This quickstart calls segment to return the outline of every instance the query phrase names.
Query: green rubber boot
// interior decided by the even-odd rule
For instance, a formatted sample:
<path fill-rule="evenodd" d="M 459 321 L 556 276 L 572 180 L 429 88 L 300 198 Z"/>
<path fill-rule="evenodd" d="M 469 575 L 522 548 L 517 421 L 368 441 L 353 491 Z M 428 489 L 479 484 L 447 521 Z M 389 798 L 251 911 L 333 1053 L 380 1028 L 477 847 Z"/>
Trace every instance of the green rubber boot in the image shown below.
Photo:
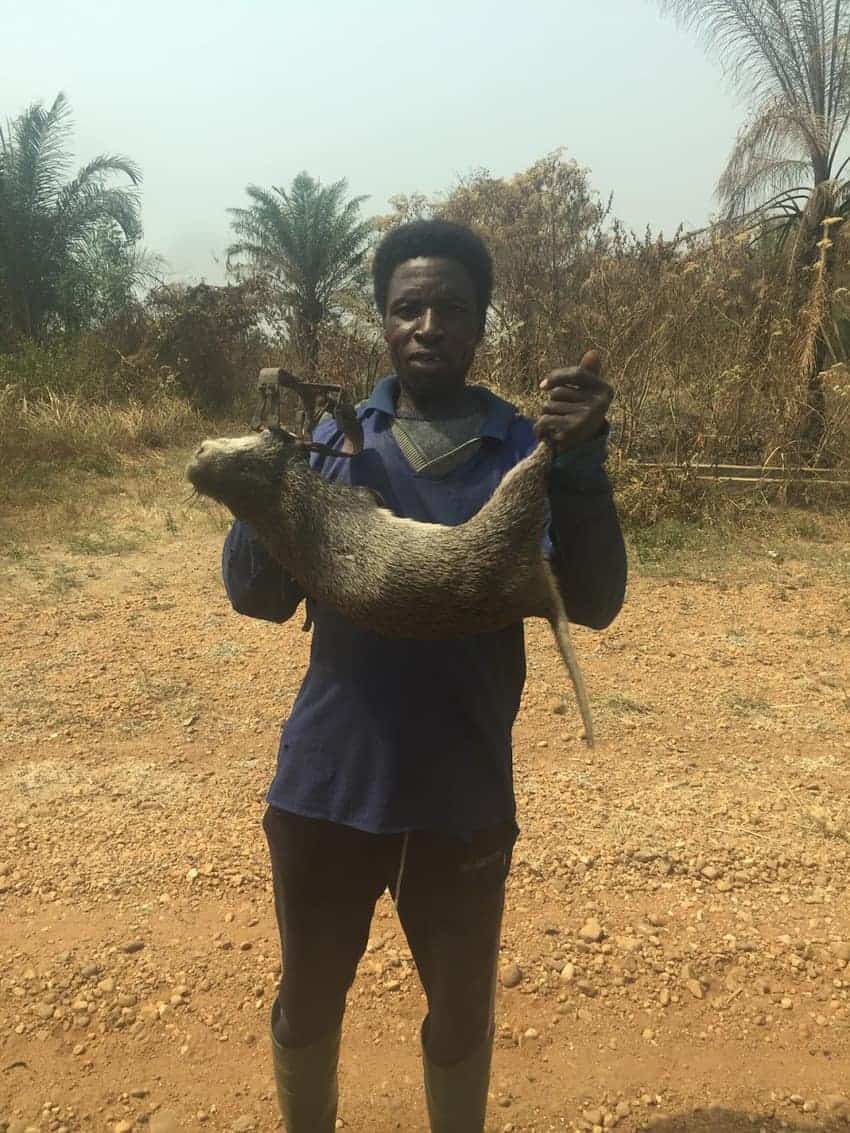
<path fill-rule="evenodd" d="M 286 1133 L 334 1133 L 338 1099 L 337 1070 L 340 1046 L 341 1027 L 327 1036 L 306 1048 L 290 1048 L 282 1046 L 271 1031 L 274 1071 L 279 1107 Z M 278 1009 L 277 1003 L 272 1016 Z"/>
<path fill-rule="evenodd" d="M 430 1061 L 423 1045 L 423 1062 L 426 1100 L 432 1133 L 480 1133 L 484 1132 L 493 1045 L 493 1032 L 471 1055 L 461 1062 L 447 1067 L 439 1066 Z"/>

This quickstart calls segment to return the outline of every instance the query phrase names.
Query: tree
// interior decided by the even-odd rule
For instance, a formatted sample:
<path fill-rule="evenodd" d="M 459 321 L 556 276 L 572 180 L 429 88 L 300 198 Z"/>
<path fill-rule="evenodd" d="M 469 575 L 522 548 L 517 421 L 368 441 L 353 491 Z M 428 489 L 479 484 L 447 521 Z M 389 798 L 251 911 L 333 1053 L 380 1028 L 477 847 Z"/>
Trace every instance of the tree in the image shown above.
<path fill-rule="evenodd" d="M 727 220 L 744 225 L 758 237 L 766 237 L 788 250 L 791 283 L 797 308 L 817 309 L 809 292 L 823 290 L 824 274 L 831 266 L 830 220 L 850 216 L 850 180 L 844 151 L 850 120 L 850 0 L 660 0 L 661 7 L 698 31 L 749 104 L 748 116 L 718 183 L 718 194 Z M 822 319 L 807 318 L 798 346 L 803 387 L 803 411 L 796 430 L 804 456 L 816 456 L 825 430 L 825 397 L 822 374 L 827 364 L 828 346 Z M 827 244 L 819 248 L 822 235 Z"/>
<path fill-rule="evenodd" d="M 227 250 L 229 266 L 237 257 L 246 257 L 254 271 L 274 286 L 289 332 L 308 375 L 314 375 L 318 365 L 321 325 L 337 310 L 347 291 L 361 287 L 364 281 L 364 260 L 374 224 L 360 219 L 360 208 L 366 197 L 346 199 L 347 183 L 344 179 L 325 186 L 304 171 L 296 176 L 289 190 L 277 187 L 267 190 L 251 184 L 245 190 L 253 203 L 247 208 L 230 208 L 231 226 L 238 239 Z"/>
<path fill-rule="evenodd" d="M 435 209 L 439 215 L 476 227 L 484 237 L 495 262 L 495 286 L 487 345 L 492 349 L 491 367 L 506 384 L 534 390 L 546 366 L 577 361 L 582 349 L 575 317 L 581 286 L 588 273 L 593 255 L 604 247 L 603 223 L 609 211 L 590 187 L 587 172 L 558 150 L 540 159 L 528 169 L 508 178 L 494 178 L 484 170 L 462 180 Z"/>
<path fill-rule="evenodd" d="M 10 338 L 41 338 L 53 321 L 64 323 L 74 316 L 68 309 L 71 276 L 78 275 L 107 229 L 126 243 L 133 244 L 141 235 L 138 198 L 134 189 L 142 180 L 138 167 L 126 157 L 102 154 L 92 159 L 69 179 L 70 106 L 61 92 L 48 110 L 36 102 L 0 131 L 0 317 Z M 109 181 L 118 173 L 130 180 L 131 188 L 111 186 Z"/>
<path fill-rule="evenodd" d="M 189 286 L 177 284 L 161 285 L 148 294 L 145 306 L 147 318 L 146 351 L 159 366 L 165 365 L 173 372 L 181 390 L 202 408 L 218 411 L 233 406 L 246 391 L 246 378 L 250 375 L 252 381 L 264 356 L 267 345 L 259 326 L 264 298 L 249 280 L 236 285 L 214 286 L 204 283 Z"/>
<path fill-rule="evenodd" d="M 63 280 L 62 293 L 62 308 L 65 325 L 69 329 L 100 327 L 120 321 L 138 301 L 140 289 L 162 283 L 163 260 L 135 243 L 130 243 L 111 221 L 105 221 L 95 226 L 88 240 L 75 258 Z"/>

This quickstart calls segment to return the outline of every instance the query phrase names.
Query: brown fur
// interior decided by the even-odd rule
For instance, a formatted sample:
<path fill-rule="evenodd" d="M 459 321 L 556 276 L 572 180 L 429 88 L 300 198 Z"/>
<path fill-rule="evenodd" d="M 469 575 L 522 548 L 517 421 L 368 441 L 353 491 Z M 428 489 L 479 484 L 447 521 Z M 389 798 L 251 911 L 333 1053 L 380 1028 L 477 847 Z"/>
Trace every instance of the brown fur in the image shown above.
<path fill-rule="evenodd" d="M 227 505 L 236 517 L 249 522 L 270 552 L 311 597 L 335 607 L 354 623 L 388 636 L 436 639 L 494 631 L 532 616 L 548 619 L 579 699 L 588 744 L 593 736 L 587 697 L 569 639 L 566 615 L 552 572 L 542 553 L 541 541 L 547 519 L 547 484 L 551 458 L 549 446 L 543 443 L 506 475 L 486 505 L 468 521 L 452 528 L 397 517 L 377 504 L 371 491 L 331 482 L 309 468 L 290 435 L 276 430 L 238 439 L 203 442 L 186 473 L 197 490 Z"/>

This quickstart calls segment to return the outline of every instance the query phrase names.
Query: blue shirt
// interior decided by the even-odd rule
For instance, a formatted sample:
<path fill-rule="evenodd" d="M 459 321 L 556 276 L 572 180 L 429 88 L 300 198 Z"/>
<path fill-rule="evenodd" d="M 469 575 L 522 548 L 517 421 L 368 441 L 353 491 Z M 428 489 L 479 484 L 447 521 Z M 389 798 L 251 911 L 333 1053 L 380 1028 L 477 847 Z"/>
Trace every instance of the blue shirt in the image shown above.
<path fill-rule="evenodd" d="M 511 733 L 526 675 L 522 623 L 495 632 L 439 641 L 388 638 L 357 627 L 329 606 L 308 600 L 314 626 L 309 668 L 281 737 L 277 772 L 268 794 L 268 803 L 280 809 L 377 833 L 430 829 L 461 835 L 514 819 Z M 470 460 L 439 480 L 412 471 L 391 433 L 398 379 L 379 381 L 370 399 L 357 409 L 364 432 L 364 451 L 351 458 L 313 458 L 313 464 L 326 478 L 377 490 L 395 514 L 424 522 L 456 526 L 474 515 L 490 497 L 504 475 L 537 445 L 531 423 L 506 402 L 482 388 L 487 410 L 481 429 L 483 444 Z M 294 609 L 290 583 L 268 556 L 247 524 L 235 522 L 226 540 L 223 563 L 225 585 L 235 609 L 256 616 L 283 621 Z M 551 496 L 554 511 L 557 489 L 581 498 L 582 507 L 570 509 L 585 516 L 610 506 L 610 488 L 604 471 L 605 437 L 600 437 L 557 459 Z M 342 440 L 333 420 L 318 425 L 315 440 L 334 446 Z M 547 534 L 546 552 L 558 558 Z"/>

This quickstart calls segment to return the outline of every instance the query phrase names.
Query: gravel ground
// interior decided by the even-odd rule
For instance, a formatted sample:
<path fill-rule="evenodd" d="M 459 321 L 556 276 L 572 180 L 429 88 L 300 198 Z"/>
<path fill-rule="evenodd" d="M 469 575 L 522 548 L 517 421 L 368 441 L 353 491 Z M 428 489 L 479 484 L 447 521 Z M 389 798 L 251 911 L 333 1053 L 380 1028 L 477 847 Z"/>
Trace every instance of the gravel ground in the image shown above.
<path fill-rule="evenodd" d="M 516 776 L 521 832 L 509 885 L 489 1128 L 503 1133 L 568 1129 L 698 1131 L 845 1129 L 850 1121 L 850 642 L 848 544 L 837 542 L 815 554 L 754 555 L 704 572 L 635 573 L 622 617 L 604 634 L 576 631 L 601 741 L 592 753 L 579 740 L 578 716 L 544 625 L 528 627 L 529 679 L 516 732 Z M 8 545 L 0 569 L 4 580 L 0 696 L 0 1133 L 273 1129 L 277 1124 L 267 1050 L 267 1017 L 279 972 L 268 869 L 260 822 L 279 731 L 303 673 L 309 640 L 296 623 L 276 628 L 236 617 L 226 604 L 217 574 L 222 522 L 208 513 L 181 511 L 179 483 L 165 497 L 142 479 L 74 514 L 76 533 Z M 371 1133 L 425 1130 L 417 1041 L 424 1000 L 394 910 L 383 900 L 346 1014 L 339 1127 Z"/>

